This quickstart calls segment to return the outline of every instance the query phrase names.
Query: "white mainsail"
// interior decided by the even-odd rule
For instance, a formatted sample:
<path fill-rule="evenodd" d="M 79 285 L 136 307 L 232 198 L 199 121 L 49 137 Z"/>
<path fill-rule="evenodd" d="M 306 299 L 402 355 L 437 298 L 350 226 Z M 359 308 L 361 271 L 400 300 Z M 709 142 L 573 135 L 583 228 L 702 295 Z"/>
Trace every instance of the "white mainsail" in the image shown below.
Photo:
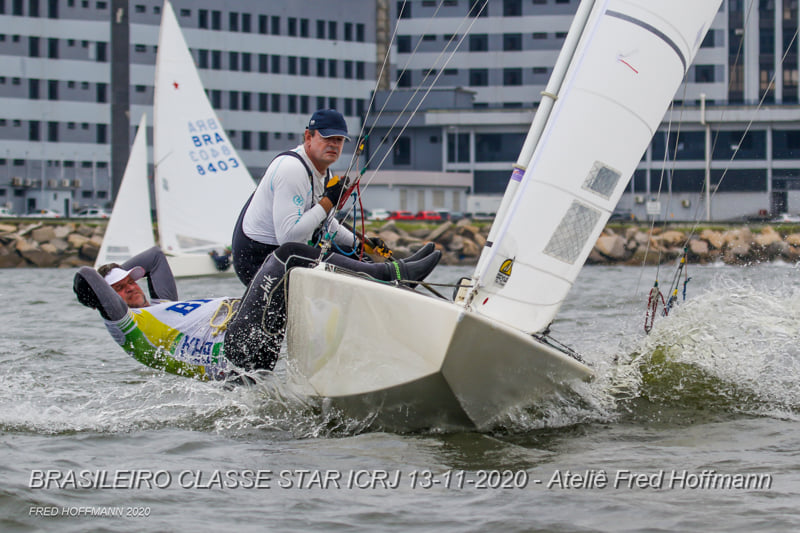
<path fill-rule="evenodd" d="M 154 147 L 155 181 L 158 227 L 161 247 L 168 254 L 203 253 L 228 246 L 240 209 L 256 186 L 243 161 L 237 154 L 208 99 L 169 1 L 164 2 L 156 65 L 154 108 Z"/>
<path fill-rule="evenodd" d="M 470 307 L 478 313 L 528 333 L 544 331 L 557 313 L 662 119 L 719 8 L 721 0 L 604 0 L 596 2 L 552 111 L 526 171 L 497 228 L 493 228 L 494 241 L 488 243 L 473 279 L 476 287 L 469 296 Z"/>
<path fill-rule="evenodd" d="M 147 164 L 146 115 L 142 115 L 121 183 L 99 252 L 95 262 L 95 268 L 111 262 L 121 263 L 143 250 L 155 245 L 151 215 L 151 208 L 149 188 L 147 180 Z"/>

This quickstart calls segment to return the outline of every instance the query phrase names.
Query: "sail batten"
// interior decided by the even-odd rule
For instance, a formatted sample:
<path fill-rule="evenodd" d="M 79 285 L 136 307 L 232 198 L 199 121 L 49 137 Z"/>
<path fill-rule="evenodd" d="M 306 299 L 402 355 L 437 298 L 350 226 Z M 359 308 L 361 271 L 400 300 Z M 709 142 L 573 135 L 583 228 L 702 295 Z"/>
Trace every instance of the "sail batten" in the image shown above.
<path fill-rule="evenodd" d="M 596 5 L 585 27 L 556 101 L 526 171 L 511 198 L 503 198 L 509 204 L 498 227 L 493 228 L 491 246 L 485 249 L 473 278 L 476 286 L 467 302 L 474 311 L 529 333 L 544 331 L 553 320 L 646 149 L 718 9 L 721 0 L 698 2 L 691 0 L 610 0 Z"/>

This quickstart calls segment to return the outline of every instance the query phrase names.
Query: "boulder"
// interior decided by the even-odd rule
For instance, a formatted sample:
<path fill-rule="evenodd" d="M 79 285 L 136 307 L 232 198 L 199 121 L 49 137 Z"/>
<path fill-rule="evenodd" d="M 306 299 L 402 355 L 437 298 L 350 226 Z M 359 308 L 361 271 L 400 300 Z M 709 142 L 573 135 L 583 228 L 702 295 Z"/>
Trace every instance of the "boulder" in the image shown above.
<path fill-rule="evenodd" d="M 470 225 L 459 226 L 456 230 L 456 234 L 463 236 L 463 237 L 473 241 L 481 247 L 485 246 L 486 239 L 478 227 Z"/>
<path fill-rule="evenodd" d="M 765 226 L 760 233 L 755 235 L 753 238 L 753 242 L 757 245 L 763 248 L 766 248 L 778 242 L 783 242 L 783 240 L 778 232 L 774 230 L 771 226 Z"/>
<path fill-rule="evenodd" d="M 594 247 L 600 254 L 613 260 L 623 260 L 627 255 L 625 246 L 626 242 L 624 238 L 618 235 L 601 235 L 598 239 Z"/>
<path fill-rule="evenodd" d="M 429 241 L 436 241 L 446 233 L 451 230 L 454 226 L 453 222 L 448 221 L 441 224 L 424 236 L 424 240 Z"/>
<path fill-rule="evenodd" d="M 792 262 L 796 262 L 800 261 L 800 246 L 792 246 L 787 244 L 787 246 L 782 256 L 786 260 Z"/>
<path fill-rule="evenodd" d="M 633 239 L 637 244 L 637 248 L 643 245 L 646 246 L 648 245 L 651 239 L 650 234 L 643 232 L 637 230 L 633 235 Z"/>
<path fill-rule="evenodd" d="M 723 249 L 725 244 L 725 240 L 721 232 L 716 231 L 708 229 L 704 229 L 700 234 L 700 238 L 708 242 L 711 247 L 719 250 Z"/>
<path fill-rule="evenodd" d="M 464 257 L 468 257 L 473 258 L 480 256 L 482 248 L 474 241 L 468 239 L 464 239 L 462 248 L 461 253 Z"/>
<path fill-rule="evenodd" d="M 94 228 L 85 224 L 80 224 L 75 230 L 75 232 L 86 237 L 91 237 L 94 233 Z"/>
<path fill-rule="evenodd" d="M 594 247 L 590 252 L 588 258 L 587 256 L 586 264 L 608 264 L 608 259 L 601 254 Z"/>
<path fill-rule="evenodd" d="M 35 241 L 39 243 L 44 243 L 49 241 L 55 238 L 55 232 L 53 226 L 44 226 L 33 230 L 30 234 L 31 238 Z"/>
<path fill-rule="evenodd" d="M 664 232 L 659 236 L 659 240 L 668 248 L 678 246 L 683 246 L 686 241 L 686 235 L 682 232 L 673 230 L 669 230 Z"/>
<path fill-rule="evenodd" d="M 637 266 L 643 265 L 657 265 L 667 260 L 665 255 L 651 249 L 647 250 L 643 247 L 639 247 L 633 254 L 625 263 L 625 264 Z"/>
<path fill-rule="evenodd" d="M 99 246 L 97 246 L 93 243 L 89 241 L 84 244 L 80 247 L 79 253 L 79 257 L 85 260 L 89 261 L 93 261 L 96 259 L 99 252 Z"/>
<path fill-rule="evenodd" d="M 59 266 L 62 268 L 75 268 L 83 266 L 93 266 L 93 261 L 89 261 L 81 258 L 76 255 L 70 255 L 62 259 Z"/>
<path fill-rule="evenodd" d="M 455 228 L 451 227 L 446 231 L 442 233 L 438 232 L 433 232 L 425 236 L 425 241 L 431 241 L 444 246 L 444 247 L 448 247 L 453 240 L 456 235 Z"/>
<path fill-rule="evenodd" d="M 709 244 L 707 241 L 699 239 L 693 239 L 689 241 L 689 250 L 691 255 L 698 258 L 702 258 L 707 257 L 709 250 Z"/>
<path fill-rule="evenodd" d="M 0 246 L 0 268 L 12 268 L 24 265 L 25 261 L 12 247 Z"/>
<path fill-rule="evenodd" d="M 730 230 L 724 233 L 723 238 L 728 247 L 740 244 L 749 244 L 753 242 L 753 238 L 752 233 L 749 228 L 744 227 Z"/>
<path fill-rule="evenodd" d="M 19 236 L 25 236 L 29 234 L 36 229 L 37 229 L 43 225 L 42 223 L 34 223 L 32 224 L 22 224 L 19 226 L 18 233 Z"/>
<path fill-rule="evenodd" d="M 53 246 L 54 246 L 58 253 L 65 253 L 69 248 L 69 244 L 63 239 L 59 238 L 55 238 L 48 243 Z"/>
<path fill-rule="evenodd" d="M 25 252 L 36 250 L 38 249 L 35 242 L 27 239 L 20 238 L 16 240 L 14 245 L 17 252 L 21 254 Z"/>
<path fill-rule="evenodd" d="M 59 255 L 60 253 L 58 249 L 52 244 L 48 242 L 44 242 L 46 243 L 40 244 L 40 250 L 47 253 L 54 255 Z"/>
<path fill-rule="evenodd" d="M 735 241 L 729 244 L 723 255 L 723 261 L 727 264 L 744 264 L 749 263 L 752 259 L 752 251 L 749 244 L 739 241 Z"/>
<path fill-rule="evenodd" d="M 58 225 L 53 228 L 55 238 L 60 239 L 66 239 L 69 234 L 73 232 L 75 227 L 74 224 L 70 223 L 68 224 Z"/>
<path fill-rule="evenodd" d="M 27 261 L 38 267 L 52 267 L 56 266 L 58 262 L 58 258 L 55 254 L 46 252 L 42 250 L 32 249 L 20 253 L 21 256 Z"/>
<path fill-rule="evenodd" d="M 800 247 L 800 233 L 795 233 L 789 235 L 784 239 L 786 243 L 792 246 L 799 247 Z"/>
<path fill-rule="evenodd" d="M 73 233 L 68 236 L 67 241 L 71 248 L 80 249 L 83 245 L 89 241 L 89 237 L 82 235 L 78 233 Z"/>
<path fill-rule="evenodd" d="M 469 240 L 459 235 L 453 235 L 451 240 L 447 246 L 447 250 L 459 253 L 464 247 L 464 243 Z"/>

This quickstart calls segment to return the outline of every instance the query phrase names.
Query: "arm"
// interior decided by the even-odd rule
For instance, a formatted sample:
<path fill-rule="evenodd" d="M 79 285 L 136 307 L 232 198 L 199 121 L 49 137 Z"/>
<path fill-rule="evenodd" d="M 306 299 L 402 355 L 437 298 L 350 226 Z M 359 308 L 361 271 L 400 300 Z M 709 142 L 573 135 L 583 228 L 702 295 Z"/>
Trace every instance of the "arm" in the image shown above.
<path fill-rule="evenodd" d="M 122 299 L 92 267 L 84 266 L 76 273 L 73 282 L 73 289 L 80 303 L 93 309 L 97 309 L 104 319 L 114 321 L 122 319 L 128 311 L 128 307 Z"/>
<path fill-rule="evenodd" d="M 334 218 L 331 218 L 329 225 L 329 231 L 336 234 L 335 241 L 337 244 L 347 246 L 357 246 L 360 242 L 350 230 L 345 225 L 341 224 Z"/>
<path fill-rule="evenodd" d="M 155 246 L 138 254 L 121 265 L 123 269 L 127 270 L 135 266 L 141 266 L 145 271 L 147 279 L 149 291 L 151 298 L 169 300 L 178 300 L 178 293 L 174 277 L 167 261 L 166 257 L 159 247 Z"/>

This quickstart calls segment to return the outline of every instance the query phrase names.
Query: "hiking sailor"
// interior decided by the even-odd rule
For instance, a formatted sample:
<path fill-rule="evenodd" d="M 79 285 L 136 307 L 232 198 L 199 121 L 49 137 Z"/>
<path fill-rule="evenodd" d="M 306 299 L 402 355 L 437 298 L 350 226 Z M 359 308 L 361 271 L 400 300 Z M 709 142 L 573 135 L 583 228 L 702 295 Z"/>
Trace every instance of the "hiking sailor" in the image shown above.
<path fill-rule="evenodd" d="M 171 373 L 206 380 L 228 379 L 249 371 L 273 370 L 279 355 L 285 327 L 285 289 L 282 285 L 288 268 L 310 266 L 311 261 L 294 253 L 296 246 L 307 246 L 291 243 L 273 252 L 256 273 L 242 298 L 231 297 L 180 300 L 173 274 L 162 251 L 156 246 L 138 254 L 121 265 L 110 263 L 95 270 L 87 266 L 80 268 L 74 277 L 73 289 L 80 303 L 99 311 L 112 338 L 136 360 L 148 366 Z M 433 268 L 428 261 L 366 264 L 338 255 L 336 264 L 352 270 L 359 268 L 375 278 L 388 281 L 398 275 L 410 279 L 421 279 Z M 150 301 L 136 281 L 143 278 L 147 279 Z"/>
<path fill-rule="evenodd" d="M 319 250 L 306 245 L 313 244 L 315 231 L 327 220 L 326 232 L 334 236 L 334 245 L 347 253 L 361 245 L 354 234 L 328 214 L 339 205 L 346 184 L 331 174 L 330 168 L 340 157 L 345 140 L 349 140 L 345 119 L 338 111 L 331 109 L 317 110 L 312 116 L 304 133 L 303 143 L 291 151 L 281 153 L 270 163 L 256 190 L 242 209 L 232 237 L 233 263 L 237 275 L 243 283 L 248 284 L 266 258 L 280 246 L 290 242 L 304 245 L 294 247 L 294 252 L 310 259 L 319 257 Z M 409 262 L 426 259 L 430 268 L 423 276 L 428 274 L 436 264 L 441 254 L 430 244 L 408 259 Z M 332 254 L 325 260 L 336 264 L 334 259 Z"/>

